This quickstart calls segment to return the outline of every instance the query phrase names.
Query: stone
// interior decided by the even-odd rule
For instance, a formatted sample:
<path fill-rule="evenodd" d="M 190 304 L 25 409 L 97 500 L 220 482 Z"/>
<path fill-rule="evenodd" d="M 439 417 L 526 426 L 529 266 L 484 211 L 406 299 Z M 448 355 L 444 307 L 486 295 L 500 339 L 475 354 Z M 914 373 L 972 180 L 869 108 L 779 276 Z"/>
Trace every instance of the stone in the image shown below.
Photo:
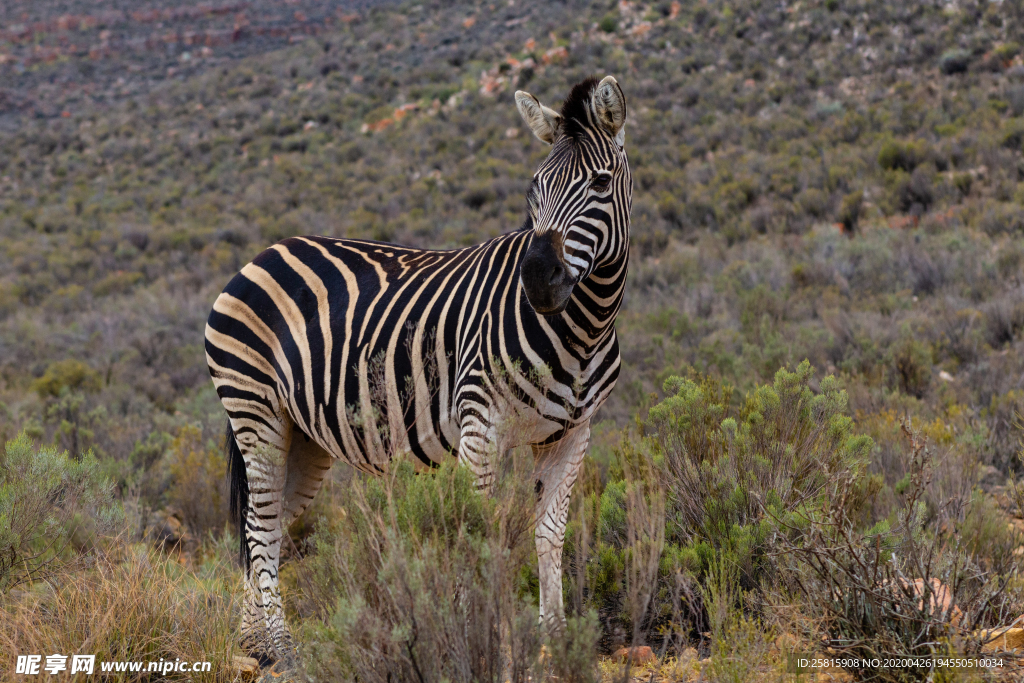
<path fill-rule="evenodd" d="M 190 551 L 195 548 L 197 544 L 180 517 L 180 513 L 172 509 L 156 512 L 154 522 L 148 527 L 146 535 L 150 540 L 167 551 Z"/>
<path fill-rule="evenodd" d="M 1000 470 L 990 465 L 984 465 L 979 468 L 978 479 L 979 486 L 986 492 L 990 492 L 995 488 L 1005 483 L 1006 477 Z"/>
<path fill-rule="evenodd" d="M 921 598 L 920 608 L 925 609 L 926 592 L 928 601 L 928 610 L 936 616 L 940 613 L 948 618 L 950 623 L 954 625 L 958 624 L 962 616 L 961 610 L 953 604 L 953 597 L 951 591 L 943 582 L 936 578 L 932 578 L 927 582 L 921 578 L 908 581 L 901 579 L 897 580 L 899 585 L 909 587 L 912 594 Z"/>
<path fill-rule="evenodd" d="M 656 657 L 650 646 L 635 646 L 627 648 L 625 647 L 621 648 L 613 654 L 613 659 L 617 661 L 627 661 L 631 664 L 636 665 L 645 665 L 656 661 Z"/>
<path fill-rule="evenodd" d="M 980 634 L 984 642 L 982 648 L 986 652 L 1015 650 L 1024 651 L 1024 628 L 1007 628 L 1003 629 L 982 630 Z"/>
<path fill-rule="evenodd" d="M 233 668 L 238 672 L 244 676 L 251 676 L 257 674 L 260 670 L 259 661 L 250 657 L 235 655 L 232 659 Z"/>

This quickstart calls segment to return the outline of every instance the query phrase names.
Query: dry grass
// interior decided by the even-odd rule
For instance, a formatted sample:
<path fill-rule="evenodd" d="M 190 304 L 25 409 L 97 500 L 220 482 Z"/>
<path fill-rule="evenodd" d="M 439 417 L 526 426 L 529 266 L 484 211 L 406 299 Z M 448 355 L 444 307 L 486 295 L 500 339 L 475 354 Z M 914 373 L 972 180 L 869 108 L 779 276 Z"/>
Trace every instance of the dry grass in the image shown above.
<path fill-rule="evenodd" d="M 533 464 L 515 457 L 499 477 L 491 497 L 476 491 L 471 473 L 454 462 L 419 476 L 402 464 L 380 478 L 354 478 L 344 485 L 345 512 L 335 524 L 325 525 L 314 538 L 315 551 L 298 567 L 299 612 L 303 619 L 302 648 L 309 671 L 319 678 L 348 677 L 364 681 L 412 680 L 517 681 L 536 680 L 545 663 L 540 655 L 541 634 L 522 579 L 536 561 L 532 551 L 533 490 L 521 469 Z M 572 679 L 563 663 L 586 654 L 593 663 L 597 624 L 581 620 L 569 624 L 564 637 L 548 641 L 548 666 L 558 669 L 561 680 L 591 680 L 587 677 Z"/>
<path fill-rule="evenodd" d="M 158 660 L 211 661 L 210 673 L 177 674 L 179 680 L 210 683 L 236 680 L 237 676 L 229 662 L 236 653 L 236 624 L 241 593 L 240 572 L 230 563 L 230 543 L 222 542 L 206 548 L 205 561 L 191 565 L 186 558 L 162 554 L 142 544 L 117 544 L 86 571 L 58 573 L 45 583 L 37 582 L 26 591 L 13 591 L 0 600 L 0 680 L 13 680 L 12 668 L 18 654 L 96 654 L 96 673 L 101 661 L 124 660 L 149 662 Z M 123 674 L 125 681 L 157 680 L 150 674 Z M 47 680 L 64 681 L 74 678 L 66 671 Z"/>
<path fill-rule="evenodd" d="M 949 534 L 940 526 L 943 516 L 929 513 L 925 498 L 933 474 L 932 457 L 920 432 L 905 421 L 900 423 L 907 442 L 907 488 L 893 530 L 859 531 L 850 518 L 854 488 L 840 476 L 830 484 L 829 506 L 803 520 L 805 527 L 796 542 L 784 534 L 777 536 L 779 557 L 797 561 L 787 566 L 784 575 L 794 593 L 800 595 L 808 613 L 818 617 L 822 635 L 834 651 L 861 658 L 922 657 L 948 652 L 962 656 L 980 655 L 983 643 L 978 628 L 993 623 L 1004 623 L 1021 609 L 1020 598 L 1009 589 L 1016 582 L 1018 563 L 1007 553 L 981 558 L 970 552 L 971 536 L 963 522 Z M 901 670 L 880 667 L 852 671 L 856 676 L 885 681 L 904 681 L 928 675 L 929 668 Z M 1016 666 L 1016 657 L 1005 652 L 1000 655 Z"/>
<path fill-rule="evenodd" d="M 700 661 L 695 650 L 691 649 L 678 657 L 667 657 L 662 660 L 631 667 L 628 673 L 624 672 L 624 664 L 610 657 L 601 657 L 598 663 L 599 679 L 602 683 L 621 683 L 625 680 L 646 683 L 688 683 L 701 680 L 703 667 L 708 660 Z"/>

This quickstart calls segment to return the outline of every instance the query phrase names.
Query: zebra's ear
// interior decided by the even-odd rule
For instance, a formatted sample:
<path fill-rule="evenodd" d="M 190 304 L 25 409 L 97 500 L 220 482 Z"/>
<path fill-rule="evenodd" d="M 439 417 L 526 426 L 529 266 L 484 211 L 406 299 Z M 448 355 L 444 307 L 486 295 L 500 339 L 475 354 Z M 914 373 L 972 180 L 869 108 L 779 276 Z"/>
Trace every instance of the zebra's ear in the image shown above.
<path fill-rule="evenodd" d="M 626 113 L 625 97 L 614 76 L 606 76 L 593 92 L 593 106 L 599 122 L 621 147 L 624 143 L 624 128 Z"/>
<path fill-rule="evenodd" d="M 516 105 L 519 113 L 538 139 L 550 145 L 556 140 L 563 118 L 555 111 L 543 105 L 532 95 L 524 91 L 517 91 L 515 95 Z"/>

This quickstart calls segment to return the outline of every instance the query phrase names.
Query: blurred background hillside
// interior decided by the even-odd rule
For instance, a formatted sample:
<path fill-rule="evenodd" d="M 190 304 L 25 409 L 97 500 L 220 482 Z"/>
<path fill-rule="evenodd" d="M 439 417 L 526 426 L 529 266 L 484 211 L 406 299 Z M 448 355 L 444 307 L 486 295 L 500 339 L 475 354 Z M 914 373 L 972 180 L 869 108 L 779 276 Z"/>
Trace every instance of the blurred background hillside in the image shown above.
<path fill-rule="evenodd" d="M 296 233 L 365 237 L 444 249 L 474 243 L 521 225 L 529 177 L 546 150 L 520 124 L 511 95 L 523 87 L 556 106 L 570 84 L 589 74 L 616 74 L 629 98 L 628 149 L 635 176 L 631 277 L 619 328 L 625 360 L 620 385 L 600 417 L 621 425 L 647 404 L 667 374 L 710 373 L 743 391 L 807 357 L 818 371 L 842 376 L 858 417 L 893 410 L 940 421 L 949 438 L 977 451 L 983 464 L 1006 472 L 1016 448 L 1013 416 L 1024 396 L 1024 361 L 1018 351 L 1024 324 L 1024 117 L 1021 3 L 754 2 L 352 3 L 290 1 L 200 5 L 50 2 L 4 2 L 0 26 L 0 432 L 10 438 L 20 429 L 78 452 L 88 448 L 118 464 L 122 481 L 149 464 L 183 425 L 200 424 L 204 440 L 220 431 L 221 414 L 205 370 L 201 333 L 211 301 L 235 271 L 271 242 Z"/>
<path fill-rule="evenodd" d="M 818 374 L 801 376 L 815 395 L 822 377 L 833 373 L 847 392 L 855 430 L 875 439 L 865 474 L 873 482 L 863 522 L 894 518 L 917 462 L 900 444 L 899 416 L 910 415 L 936 450 L 943 486 L 1001 494 L 1017 467 L 1024 381 L 1024 2 L 893 2 L 869 0 L 590 2 L 398 2 L 299 0 L 199 4 L 12 0 L 0 4 L 0 443 L 19 433 L 77 455 L 91 449 L 140 535 L 148 529 L 173 542 L 223 531 L 226 518 L 221 449 L 224 415 L 207 374 L 202 343 L 206 316 L 218 292 L 241 266 L 277 239 L 299 234 L 362 237 L 437 249 L 472 244 L 521 226 L 530 176 L 548 150 L 530 135 L 514 110 L 513 92 L 525 88 L 554 108 L 573 83 L 589 75 L 615 74 L 629 101 L 626 142 L 635 182 L 629 284 L 618 326 L 623 355 L 622 376 L 595 430 L 593 495 L 601 496 L 629 425 L 687 378 L 725 390 L 707 400 L 738 415 L 755 388 L 807 358 Z"/>

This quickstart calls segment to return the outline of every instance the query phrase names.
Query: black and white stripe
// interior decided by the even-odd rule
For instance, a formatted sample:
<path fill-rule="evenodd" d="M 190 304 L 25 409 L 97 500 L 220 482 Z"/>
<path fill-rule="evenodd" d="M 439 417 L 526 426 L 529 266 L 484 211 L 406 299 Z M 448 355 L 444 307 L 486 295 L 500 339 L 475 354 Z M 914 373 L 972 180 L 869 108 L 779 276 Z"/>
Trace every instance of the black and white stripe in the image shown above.
<path fill-rule="evenodd" d="M 614 78 L 577 84 L 559 114 L 524 93 L 516 93 L 520 112 L 539 138 L 554 145 L 529 190 L 529 215 L 522 229 L 472 247 L 450 251 L 421 250 L 369 241 L 309 236 L 286 239 L 260 254 L 231 280 L 215 303 L 206 330 L 207 363 L 228 416 L 235 475 L 235 501 L 240 509 L 247 574 L 243 637 L 253 653 L 279 658 L 292 651 L 276 582 L 283 530 L 308 506 L 335 457 L 365 471 L 380 472 L 393 457 L 407 455 L 426 467 L 457 455 L 484 488 L 491 483 L 493 454 L 517 445 L 532 444 L 537 459 L 538 503 L 537 546 L 541 564 L 541 615 L 558 619 L 562 613 L 560 560 L 569 495 L 589 440 L 589 422 L 614 386 L 621 362 L 613 323 L 621 302 L 627 269 L 631 180 L 623 145 L 624 99 Z"/>

